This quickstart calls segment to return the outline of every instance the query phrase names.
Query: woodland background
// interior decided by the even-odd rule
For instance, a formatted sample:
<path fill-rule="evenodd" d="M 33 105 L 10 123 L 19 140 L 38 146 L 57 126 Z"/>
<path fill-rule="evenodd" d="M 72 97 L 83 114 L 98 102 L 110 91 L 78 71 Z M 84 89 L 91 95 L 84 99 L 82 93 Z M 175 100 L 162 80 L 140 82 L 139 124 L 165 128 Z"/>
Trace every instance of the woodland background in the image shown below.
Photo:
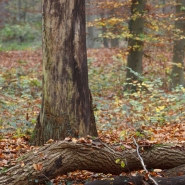
<path fill-rule="evenodd" d="M 134 147 L 132 136 L 137 137 L 139 145 L 146 145 L 174 143 L 179 147 L 184 147 L 185 129 L 185 112 L 184 108 L 185 98 L 185 89 L 182 85 L 172 89 L 170 88 L 171 74 L 171 70 L 173 66 L 173 55 L 174 41 L 177 37 L 184 40 L 184 32 L 175 28 L 176 13 L 175 8 L 177 1 L 173 0 L 148 0 L 146 6 L 144 32 L 142 36 L 143 45 L 143 56 L 142 60 L 143 74 L 138 74 L 147 90 L 143 90 L 142 86 L 138 86 L 138 91 L 131 93 L 124 91 L 126 79 L 128 48 L 128 42 L 131 37 L 129 32 L 130 8 L 131 1 L 121 0 L 116 0 L 112 1 L 106 0 L 97 1 L 87 0 L 86 5 L 87 35 L 87 44 L 89 75 L 89 83 L 93 98 L 94 109 L 99 136 L 104 141 L 109 144 L 121 143 L 124 148 L 129 148 Z M 14 165 L 16 158 L 30 150 L 30 146 L 26 142 L 29 138 L 34 128 L 41 104 L 41 91 L 42 53 L 41 49 L 42 45 L 42 6 L 40 1 L 34 0 L 1 0 L 0 5 L 0 106 L 0 168 L 3 172 L 8 166 Z M 77 182 L 81 183 L 89 179 L 106 177 L 102 174 L 96 174 L 84 171 L 70 173 L 66 176 L 61 176 L 59 180 L 68 179 L 69 183 Z M 137 171 L 131 173 L 142 173 Z M 185 17 L 181 16 L 183 21 Z M 183 65 L 179 67 L 184 69 Z"/>

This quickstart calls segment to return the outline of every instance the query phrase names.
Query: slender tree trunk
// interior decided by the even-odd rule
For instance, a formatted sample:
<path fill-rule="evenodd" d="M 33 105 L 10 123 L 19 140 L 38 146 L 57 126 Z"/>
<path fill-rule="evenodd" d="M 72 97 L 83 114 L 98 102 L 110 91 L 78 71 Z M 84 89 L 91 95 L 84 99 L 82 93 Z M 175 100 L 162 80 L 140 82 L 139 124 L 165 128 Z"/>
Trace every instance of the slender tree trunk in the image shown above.
<path fill-rule="evenodd" d="M 136 86 L 133 86 L 133 81 L 140 81 L 138 75 L 142 74 L 142 66 L 143 46 L 143 42 L 141 39 L 141 34 L 143 34 L 144 24 L 144 20 L 143 15 L 146 2 L 146 0 L 132 0 L 131 11 L 131 19 L 129 23 L 129 29 L 132 36 L 129 40 L 128 45 L 129 53 L 127 61 L 127 71 L 126 75 L 127 81 L 126 90 L 131 90 L 135 91 L 136 90 Z"/>
<path fill-rule="evenodd" d="M 94 26 L 90 26 L 92 27 L 88 27 L 86 28 L 87 32 L 86 41 L 87 48 L 94 48 Z M 94 12 L 94 5 L 89 3 L 92 1 L 90 0 L 86 0 L 86 13 L 87 13 L 86 17 L 86 21 L 89 22 L 93 21 L 95 18 L 95 17 L 92 12 Z"/>
<path fill-rule="evenodd" d="M 119 38 L 114 38 L 110 40 L 111 46 L 111 47 L 116 48 L 114 47 L 119 47 Z M 114 27 L 112 30 L 113 34 L 118 35 L 119 35 L 119 31 L 117 27 L 116 26 L 115 24 Z M 113 8 L 111 11 L 111 17 L 115 17 L 115 16 L 117 9 Z"/>
<path fill-rule="evenodd" d="M 91 26 L 86 28 L 87 32 L 86 40 L 87 46 L 87 48 L 100 48 L 101 44 L 101 40 L 98 37 L 100 33 L 100 31 L 97 27 L 93 26 Z M 97 10 L 96 5 L 93 4 L 93 0 L 86 0 L 86 21 L 88 22 L 92 22 L 96 19 L 98 18 L 98 14 Z"/>
<path fill-rule="evenodd" d="M 176 0 L 177 5 L 176 6 L 176 16 L 175 27 L 178 32 L 177 34 L 178 34 L 180 30 L 181 33 L 177 36 L 179 37 L 174 40 L 173 59 L 173 66 L 171 74 L 171 88 L 174 88 L 178 86 L 179 85 L 185 86 L 184 73 L 184 57 L 185 41 L 184 36 L 185 38 L 185 8 L 184 10 L 185 5 L 185 1 L 183 0 Z M 183 16 L 183 20 L 182 18 Z"/>
<path fill-rule="evenodd" d="M 104 48 L 108 48 L 109 46 L 108 39 L 105 37 L 103 37 L 103 44 Z M 104 35 L 106 32 L 107 31 L 106 26 L 102 26 L 102 34 Z"/>
<path fill-rule="evenodd" d="M 26 22 L 27 13 L 28 9 L 28 2 L 24 1 L 24 8 L 22 14 L 23 21 Z"/>
<path fill-rule="evenodd" d="M 88 84 L 87 57 L 86 53 L 85 10 L 85 0 L 43 0 L 43 80 L 42 103 L 40 114 L 35 130 L 33 139 L 33 143 L 40 146 L 50 139 L 61 140 L 68 136 L 75 137 L 80 137 L 88 135 L 97 136 L 95 121 L 92 106 L 92 100 L 89 89 Z"/>
<path fill-rule="evenodd" d="M 87 45 L 87 48 L 94 48 L 95 42 L 95 35 L 94 37 L 95 30 L 94 32 L 95 27 L 93 26 L 89 27 L 87 27 L 87 37 L 86 41 Z M 87 20 L 88 22 L 93 21 L 93 16 L 91 15 L 87 15 Z"/>
<path fill-rule="evenodd" d="M 0 28 L 4 27 L 5 21 L 5 1 L 4 0 L 0 0 Z"/>
<path fill-rule="evenodd" d="M 109 46 L 108 39 L 105 37 L 103 37 L 103 46 L 106 48 L 110 47 Z M 105 18 L 106 14 L 105 15 L 105 10 L 101 10 L 102 12 L 100 14 L 101 19 Z M 104 35 L 105 34 L 107 30 L 106 26 L 102 26 L 102 34 Z"/>
<path fill-rule="evenodd" d="M 19 24 L 21 21 L 21 17 L 22 11 L 21 12 L 22 5 L 21 0 L 18 0 L 18 20 Z"/>
<path fill-rule="evenodd" d="M 115 47 L 114 48 L 119 46 L 119 39 L 117 38 L 113 38 L 115 39 L 111 39 L 111 47 Z"/>

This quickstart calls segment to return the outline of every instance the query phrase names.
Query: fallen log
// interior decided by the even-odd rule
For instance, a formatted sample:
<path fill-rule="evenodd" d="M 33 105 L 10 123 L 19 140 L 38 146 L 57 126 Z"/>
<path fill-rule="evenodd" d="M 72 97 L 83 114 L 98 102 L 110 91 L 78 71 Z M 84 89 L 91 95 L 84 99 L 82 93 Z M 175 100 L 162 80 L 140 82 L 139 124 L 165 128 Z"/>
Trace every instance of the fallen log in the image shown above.
<path fill-rule="evenodd" d="M 170 169 L 164 172 L 164 175 L 168 177 L 172 177 L 181 176 L 185 175 L 185 164 L 178 166 Z"/>
<path fill-rule="evenodd" d="M 40 183 L 44 183 L 48 179 L 53 179 L 59 175 L 65 174 L 76 170 L 87 170 L 95 172 L 110 173 L 117 175 L 123 172 L 135 170 L 142 169 L 140 162 L 137 158 L 137 155 L 135 149 L 125 150 L 121 152 L 114 150 L 114 148 L 105 144 L 101 142 L 82 143 L 78 143 L 70 141 L 59 141 L 39 148 L 38 151 L 32 151 L 21 158 L 22 163 L 12 167 L 2 174 L 0 175 L 0 179 L 1 185 L 32 185 L 36 182 Z M 179 150 L 170 146 L 155 146 L 144 150 L 141 155 L 148 169 L 153 168 L 158 168 L 163 169 L 172 168 L 180 165 L 185 163 L 185 151 Z M 116 159 L 119 159 L 125 162 L 125 166 L 123 169 L 120 164 L 116 164 Z"/>
<path fill-rule="evenodd" d="M 122 176 L 118 176 L 111 180 L 96 180 L 92 182 L 84 184 L 87 185 L 127 185 L 131 184 L 138 185 L 145 185 L 145 184 L 149 185 L 153 185 L 153 181 L 152 183 L 151 180 L 147 180 L 146 182 L 142 176 L 130 177 Z M 161 177 L 163 178 L 157 177 L 159 178 L 154 178 L 156 182 L 160 185 L 184 185 L 185 183 L 185 176 L 181 176 L 177 177 L 169 178 Z"/>

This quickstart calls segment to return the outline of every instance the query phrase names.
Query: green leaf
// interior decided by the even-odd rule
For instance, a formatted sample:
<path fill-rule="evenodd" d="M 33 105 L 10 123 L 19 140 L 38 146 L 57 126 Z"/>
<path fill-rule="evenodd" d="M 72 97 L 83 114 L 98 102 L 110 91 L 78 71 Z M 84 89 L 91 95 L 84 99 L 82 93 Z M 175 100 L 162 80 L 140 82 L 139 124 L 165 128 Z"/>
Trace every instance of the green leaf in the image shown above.
<path fill-rule="evenodd" d="M 126 148 L 123 146 L 121 146 L 121 149 L 124 150 Z"/>
<path fill-rule="evenodd" d="M 116 159 L 115 163 L 116 162 L 117 165 L 120 161 L 120 159 Z"/>
<path fill-rule="evenodd" d="M 124 168 L 125 166 L 125 165 L 124 161 L 121 161 L 121 167 Z"/>

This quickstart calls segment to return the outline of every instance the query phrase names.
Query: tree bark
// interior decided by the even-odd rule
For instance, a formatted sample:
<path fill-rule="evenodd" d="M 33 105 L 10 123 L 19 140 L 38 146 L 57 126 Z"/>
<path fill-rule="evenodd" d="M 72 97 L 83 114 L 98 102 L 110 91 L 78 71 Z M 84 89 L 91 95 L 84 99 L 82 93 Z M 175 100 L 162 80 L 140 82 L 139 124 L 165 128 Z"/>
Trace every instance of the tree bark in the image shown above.
<path fill-rule="evenodd" d="M 154 183 L 150 180 L 145 180 L 143 176 L 138 176 L 134 177 L 130 176 L 120 176 L 115 178 L 111 180 L 97 180 L 93 182 L 87 183 L 84 185 L 127 185 L 131 184 L 138 185 L 153 185 Z M 154 178 L 154 179 L 158 184 L 159 185 L 184 185 L 185 181 L 185 176 L 179 176 L 181 177 L 169 178 Z"/>
<path fill-rule="evenodd" d="M 110 43 L 111 43 L 111 47 L 114 48 L 119 47 L 119 38 L 111 38 Z M 116 36 L 120 34 L 119 31 L 119 25 L 113 25 L 115 26 L 111 29 L 112 33 L 116 35 Z M 118 10 L 114 8 L 112 9 L 110 15 L 111 13 L 111 17 L 115 17 L 116 15 L 116 11 Z M 117 1 L 116 3 L 118 3 Z"/>
<path fill-rule="evenodd" d="M 137 155 L 135 149 L 133 149 L 121 152 L 116 151 L 113 147 L 107 145 L 101 142 L 86 142 L 66 141 L 60 141 L 55 143 L 46 145 L 47 146 L 42 147 L 37 151 L 33 151 L 29 153 L 22 157 L 22 168 L 19 163 L 15 166 L 8 169 L 5 173 L 0 175 L 0 179 L 1 185 L 30 185 L 35 184 L 35 181 L 38 181 L 38 183 L 42 183 L 47 180 L 46 177 L 52 179 L 59 175 L 66 174 L 67 172 L 71 172 L 78 169 L 81 170 L 87 170 L 95 172 L 111 173 L 117 175 L 123 172 L 131 171 L 133 170 L 142 169 L 140 162 L 137 158 Z M 161 147 L 152 147 L 147 149 L 143 152 L 140 153 L 148 169 L 153 168 L 168 169 L 185 163 L 185 152 L 168 146 Z M 116 164 L 116 159 L 123 160 L 126 166 L 123 169 L 120 164 Z M 33 164 L 43 166 L 38 171 L 34 169 Z"/>
<path fill-rule="evenodd" d="M 184 9 L 185 5 L 185 1 L 183 0 L 176 0 L 177 5 L 176 6 L 176 16 L 175 27 L 177 32 L 178 38 L 175 38 L 174 42 L 173 57 L 173 66 L 171 74 L 171 88 L 174 88 L 178 86 L 179 85 L 185 86 L 184 73 L 184 55 L 185 41 L 184 36 L 185 38 L 185 22 L 184 18 L 181 17 L 185 17 L 185 11 Z M 180 31 L 181 33 L 178 32 Z"/>
<path fill-rule="evenodd" d="M 3 28 L 5 23 L 5 10 L 6 12 L 5 7 L 5 1 L 4 0 L 0 0 L 0 28 Z"/>
<path fill-rule="evenodd" d="M 43 0 L 43 76 L 42 105 L 39 118 L 34 132 L 33 143 L 37 145 L 41 145 L 45 143 L 50 139 L 61 140 L 68 136 L 75 137 L 80 137 L 88 135 L 97 136 L 95 121 L 93 112 L 92 108 L 92 102 L 90 98 L 88 83 L 87 58 L 86 47 L 85 0 Z"/>
<path fill-rule="evenodd" d="M 136 91 L 136 87 L 137 86 L 133 85 L 133 81 L 140 81 L 139 75 L 143 74 L 142 73 L 142 66 L 143 46 L 143 42 L 141 38 L 141 34 L 143 34 L 144 26 L 144 20 L 143 15 L 146 2 L 146 0 L 132 0 L 131 11 L 131 19 L 129 22 L 129 30 L 131 35 L 132 33 L 132 37 L 130 38 L 129 39 L 128 45 L 129 53 L 127 61 L 127 74 L 126 72 L 127 85 L 125 86 L 125 90 L 127 90 Z"/>
<path fill-rule="evenodd" d="M 86 29 L 87 33 L 86 38 L 86 42 L 87 48 L 100 48 L 101 46 L 101 39 L 99 38 L 99 34 L 102 32 L 95 26 L 88 26 Z M 94 20 L 98 18 L 98 13 L 97 8 L 95 4 L 94 5 L 92 0 L 86 0 L 86 22 L 91 22 L 96 21 Z"/>
<path fill-rule="evenodd" d="M 103 35 L 106 34 L 107 30 L 106 26 L 102 26 L 102 30 L 103 40 L 103 46 L 104 48 L 108 48 L 109 46 L 108 38 L 107 38 Z M 104 9 L 102 9 L 100 15 L 100 16 L 102 20 L 106 18 L 104 17 L 107 17 L 106 13 Z"/>
<path fill-rule="evenodd" d="M 113 38 L 115 39 L 111 39 L 111 47 L 115 48 L 118 47 L 119 47 L 119 38 Z"/>

